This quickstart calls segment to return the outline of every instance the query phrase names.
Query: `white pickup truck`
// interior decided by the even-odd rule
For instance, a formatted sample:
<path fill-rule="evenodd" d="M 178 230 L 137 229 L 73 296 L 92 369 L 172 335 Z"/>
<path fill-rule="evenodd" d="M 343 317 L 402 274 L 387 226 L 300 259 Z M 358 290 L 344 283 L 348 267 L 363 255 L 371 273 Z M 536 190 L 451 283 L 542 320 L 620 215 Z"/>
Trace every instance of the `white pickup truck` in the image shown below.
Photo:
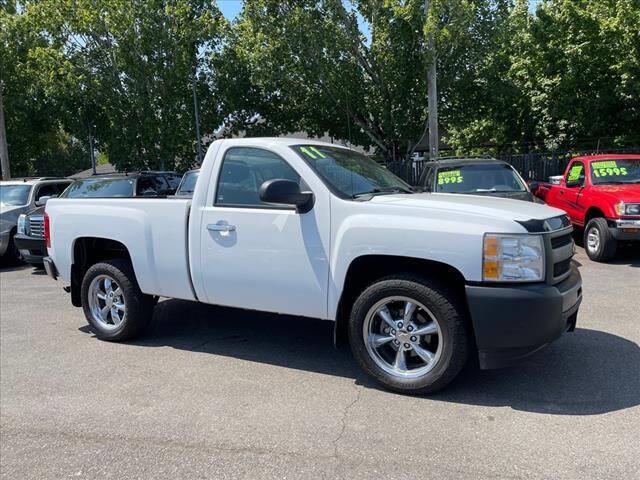
<path fill-rule="evenodd" d="M 581 276 L 571 261 L 574 248 L 569 220 L 562 211 L 534 203 L 469 195 L 416 193 L 407 184 L 364 155 L 338 145 L 295 139 L 253 138 L 215 141 L 207 151 L 192 199 L 111 198 L 107 199 L 52 199 L 46 205 L 45 232 L 49 252 L 44 264 L 50 276 L 66 280 L 73 304 L 82 308 L 98 338 L 121 342 L 141 333 L 150 320 L 158 296 L 335 321 L 336 342 L 348 340 L 357 361 L 366 372 L 390 389 L 411 393 L 428 393 L 443 387 L 457 375 L 470 355 L 476 355 L 482 368 L 500 367 L 530 354 L 574 328 L 581 299 Z"/>

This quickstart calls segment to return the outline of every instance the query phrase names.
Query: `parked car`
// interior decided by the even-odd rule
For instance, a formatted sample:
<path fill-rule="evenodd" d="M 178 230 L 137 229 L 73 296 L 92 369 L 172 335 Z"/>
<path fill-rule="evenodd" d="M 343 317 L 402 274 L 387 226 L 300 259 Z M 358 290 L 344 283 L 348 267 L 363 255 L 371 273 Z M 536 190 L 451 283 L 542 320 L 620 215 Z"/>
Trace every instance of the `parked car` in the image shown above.
<path fill-rule="evenodd" d="M 167 179 L 169 177 L 168 172 L 139 172 L 137 173 L 121 173 L 98 175 L 74 181 L 60 196 L 64 198 L 111 198 L 124 197 L 128 198 L 140 196 L 151 197 L 169 195 L 173 190 Z M 15 242 L 20 254 L 25 261 L 35 266 L 41 266 L 46 252 L 46 247 L 44 239 L 44 207 L 39 207 L 19 216 Z M 45 197 L 41 203 L 45 202 L 49 197 Z"/>
<path fill-rule="evenodd" d="M 421 175 L 418 186 L 427 192 L 440 193 L 456 193 L 491 196 L 540 202 L 531 192 L 527 184 L 513 167 L 504 161 L 488 158 L 446 158 L 427 162 Z"/>
<path fill-rule="evenodd" d="M 348 339 L 356 359 L 364 371 L 390 389 L 413 394 L 440 390 L 458 374 L 470 354 L 477 355 L 482 368 L 501 367 L 526 356 L 575 328 L 582 292 L 580 274 L 573 262 L 572 226 L 561 210 L 533 203 L 497 198 L 411 192 L 410 186 L 366 156 L 338 145 L 294 139 L 246 138 L 212 142 L 191 199 L 51 199 L 47 204 L 44 224 L 49 254 L 44 265 L 52 279 L 60 276 L 69 286 L 72 304 L 81 308 L 98 338 L 119 342 L 139 335 L 150 321 L 157 296 L 335 321 L 335 340 Z"/>
<path fill-rule="evenodd" d="M 61 197 L 76 198 L 120 198 L 143 197 L 153 197 L 173 195 L 177 184 L 172 180 L 173 187 L 168 183 L 166 172 L 155 172 L 148 171 L 132 173 L 117 173 L 98 175 L 78 180 L 71 185 Z"/>
<path fill-rule="evenodd" d="M 597 155 L 575 158 L 570 161 L 562 177 L 551 177 L 549 183 L 541 183 L 535 186 L 534 193 L 550 205 L 566 211 L 575 227 L 583 230 L 583 238 L 585 249 L 589 257 L 594 261 L 605 262 L 615 257 L 618 242 L 640 242 L 640 155 Z"/>
<path fill-rule="evenodd" d="M 18 219 L 21 214 L 43 204 L 42 198 L 58 196 L 73 180 L 61 178 L 37 177 L 39 178 L 21 178 L 0 182 L 0 256 L 5 263 L 11 263 L 17 261 L 20 257 L 15 241 Z"/>
<path fill-rule="evenodd" d="M 184 198 L 192 198 L 195 188 L 196 182 L 200 172 L 200 169 L 192 169 L 194 170 L 187 171 L 182 178 L 174 196 Z"/>

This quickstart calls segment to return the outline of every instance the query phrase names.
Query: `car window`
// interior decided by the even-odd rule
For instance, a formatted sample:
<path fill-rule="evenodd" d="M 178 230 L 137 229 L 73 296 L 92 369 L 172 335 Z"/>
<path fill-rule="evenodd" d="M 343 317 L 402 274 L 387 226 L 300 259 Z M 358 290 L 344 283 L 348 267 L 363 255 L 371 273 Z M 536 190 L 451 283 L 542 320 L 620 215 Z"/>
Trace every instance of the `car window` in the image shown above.
<path fill-rule="evenodd" d="M 155 180 L 156 177 L 147 176 L 143 176 L 138 179 L 136 189 L 136 195 L 140 196 L 149 195 L 156 195 L 159 193 L 157 184 Z"/>
<path fill-rule="evenodd" d="M 577 180 L 578 185 L 583 185 L 585 180 L 585 174 L 584 165 L 581 161 L 577 161 L 572 163 L 566 175 L 565 182 L 576 182 Z"/>
<path fill-rule="evenodd" d="M 153 182 L 155 191 L 159 193 L 159 194 L 166 193 L 169 189 L 169 185 L 168 183 L 163 176 L 157 175 L 159 176 L 155 176 L 151 177 Z"/>
<path fill-rule="evenodd" d="M 425 182 L 421 184 L 422 186 L 427 188 L 428 192 L 433 190 L 433 186 L 435 167 L 432 167 L 427 169 Z"/>
<path fill-rule="evenodd" d="M 196 184 L 199 174 L 199 170 L 187 172 L 184 176 L 176 193 L 176 195 L 191 195 L 194 193 Z"/>
<path fill-rule="evenodd" d="M 91 179 L 79 180 L 71 184 L 63 193 L 62 197 L 73 198 L 104 198 L 127 197 L 132 197 L 134 180 L 133 178 L 89 178 Z"/>
<path fill-rule="evenodd" d="M 31 185 L 17 185 L 0 185 L 0 204 L 8 206 L 17 206 L 26 205 L 28 201 L 30 190 L 31 192 Z"/>
<path fill-rule="evenodd" d="M 273 179 L 286 179 L 300 182 L 300 177 L 286 161 L 276 154 L 266 150 L 249 147 L 236 147 L 228 150 L 224 157 L 220 172 L 216 191 L 215 204 L 220 205 L 242 205 L 259 206 L 266 205 L 259 198 L 259 188 L 265 181 Z"/>
<path fill-rule="evenodd" d="M 173 174 L 168 174 L 164 176 L 169 185 L 170 189 L 175 190 L 178 186 L 180 184 L 181 178 L 180 176 Z"/>
<path fill-rule="evenodd" d="M 45 196 L 54 197 L 59 196 L 69 184 L 67 183 L 51 183 L 47 184 L 44 184 L 40 186 L 36 194 L 36 201 Z"/>
<path fill-rule="evenodd" d="M 436 186 L 435 191 L 446 193 L 480 193 L 503 192 L 521 192 L 526 191 L 526 187 L 512 167 L 508 164 L 494 163 L 479 163 L 473 164 L 444 167 L 439 168 L 437 172 Z"/>

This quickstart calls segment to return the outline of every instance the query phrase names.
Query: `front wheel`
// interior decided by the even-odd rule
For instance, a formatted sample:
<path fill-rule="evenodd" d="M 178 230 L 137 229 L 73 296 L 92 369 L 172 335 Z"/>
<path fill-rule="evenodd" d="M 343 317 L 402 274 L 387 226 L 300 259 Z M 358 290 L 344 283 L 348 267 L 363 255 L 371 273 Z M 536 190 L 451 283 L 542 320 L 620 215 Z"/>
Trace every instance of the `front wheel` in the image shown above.
<path fill-rule="evenodd" d="M 420 277 L 409 275 L 400 275 L 380 280 L 363 291 L 354 304 L 349 325 L 349 340 L 354 355 L 362 369 L 387 388 L 404 393 L 421 394 L 434 392 L 442 388 L 455 378 L 466 362 L 468 354 L 468 340 L 465 325 L 465 311 L 462 301 L 447 288 Z"/>
<path fill-rule="evenodd" d="M 584 231 L 584 247 L 589 258 L 594 261 L 601 262 L 605 262 L 611 259 L 615 256 L 617 248 L 617 241 L 611 234 L 606 219 L 602 218 L 593 218 L 587 224 Z"/>
<path fill-rule="evenodd" d="M 81 295 L 84 313 L 88 321 L 98 338 L 109 341 L 122 341 L 130 339 L 141 333 L 148 324 L 152 317 L 154 305 L 153 297 L 142 293 L 138 285 L 132 268 L 128 261 L 120 259 L 116 259 L 95 264 L 88 269 L 82 282 Z"/>

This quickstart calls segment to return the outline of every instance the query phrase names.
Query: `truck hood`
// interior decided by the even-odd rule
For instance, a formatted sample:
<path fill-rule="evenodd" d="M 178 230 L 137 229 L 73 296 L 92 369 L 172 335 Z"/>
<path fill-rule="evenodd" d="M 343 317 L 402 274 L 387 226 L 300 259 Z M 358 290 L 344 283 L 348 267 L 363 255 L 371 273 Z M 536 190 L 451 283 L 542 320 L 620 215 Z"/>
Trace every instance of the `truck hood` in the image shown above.
<path fill-rule="evenodd" d="M 616 199 L 614 200 L 622 201 L 626 203 L 633 203 L 640 202 L 640 184 L 628 184 L 624 185 L 598 185 L 593 187 L 599 192 L 610 195 Z"/>
<path fill-rule="evenodd" d="M 496 218 L 504 220 L 524 221 L 531 220 L 543 220 L 554 217 L 565 215 L 564 211 L 538 203 L 487 196 L 480 196 L 463 194 L 429 193 L 417 193 L 415 194 L 404 194 L 380 195 L 373 197 L 370 201 L 378 204 L 395 205 L 403 207 L 434 209 L 451 212 L 451 214 L 462 213 Z"/>

